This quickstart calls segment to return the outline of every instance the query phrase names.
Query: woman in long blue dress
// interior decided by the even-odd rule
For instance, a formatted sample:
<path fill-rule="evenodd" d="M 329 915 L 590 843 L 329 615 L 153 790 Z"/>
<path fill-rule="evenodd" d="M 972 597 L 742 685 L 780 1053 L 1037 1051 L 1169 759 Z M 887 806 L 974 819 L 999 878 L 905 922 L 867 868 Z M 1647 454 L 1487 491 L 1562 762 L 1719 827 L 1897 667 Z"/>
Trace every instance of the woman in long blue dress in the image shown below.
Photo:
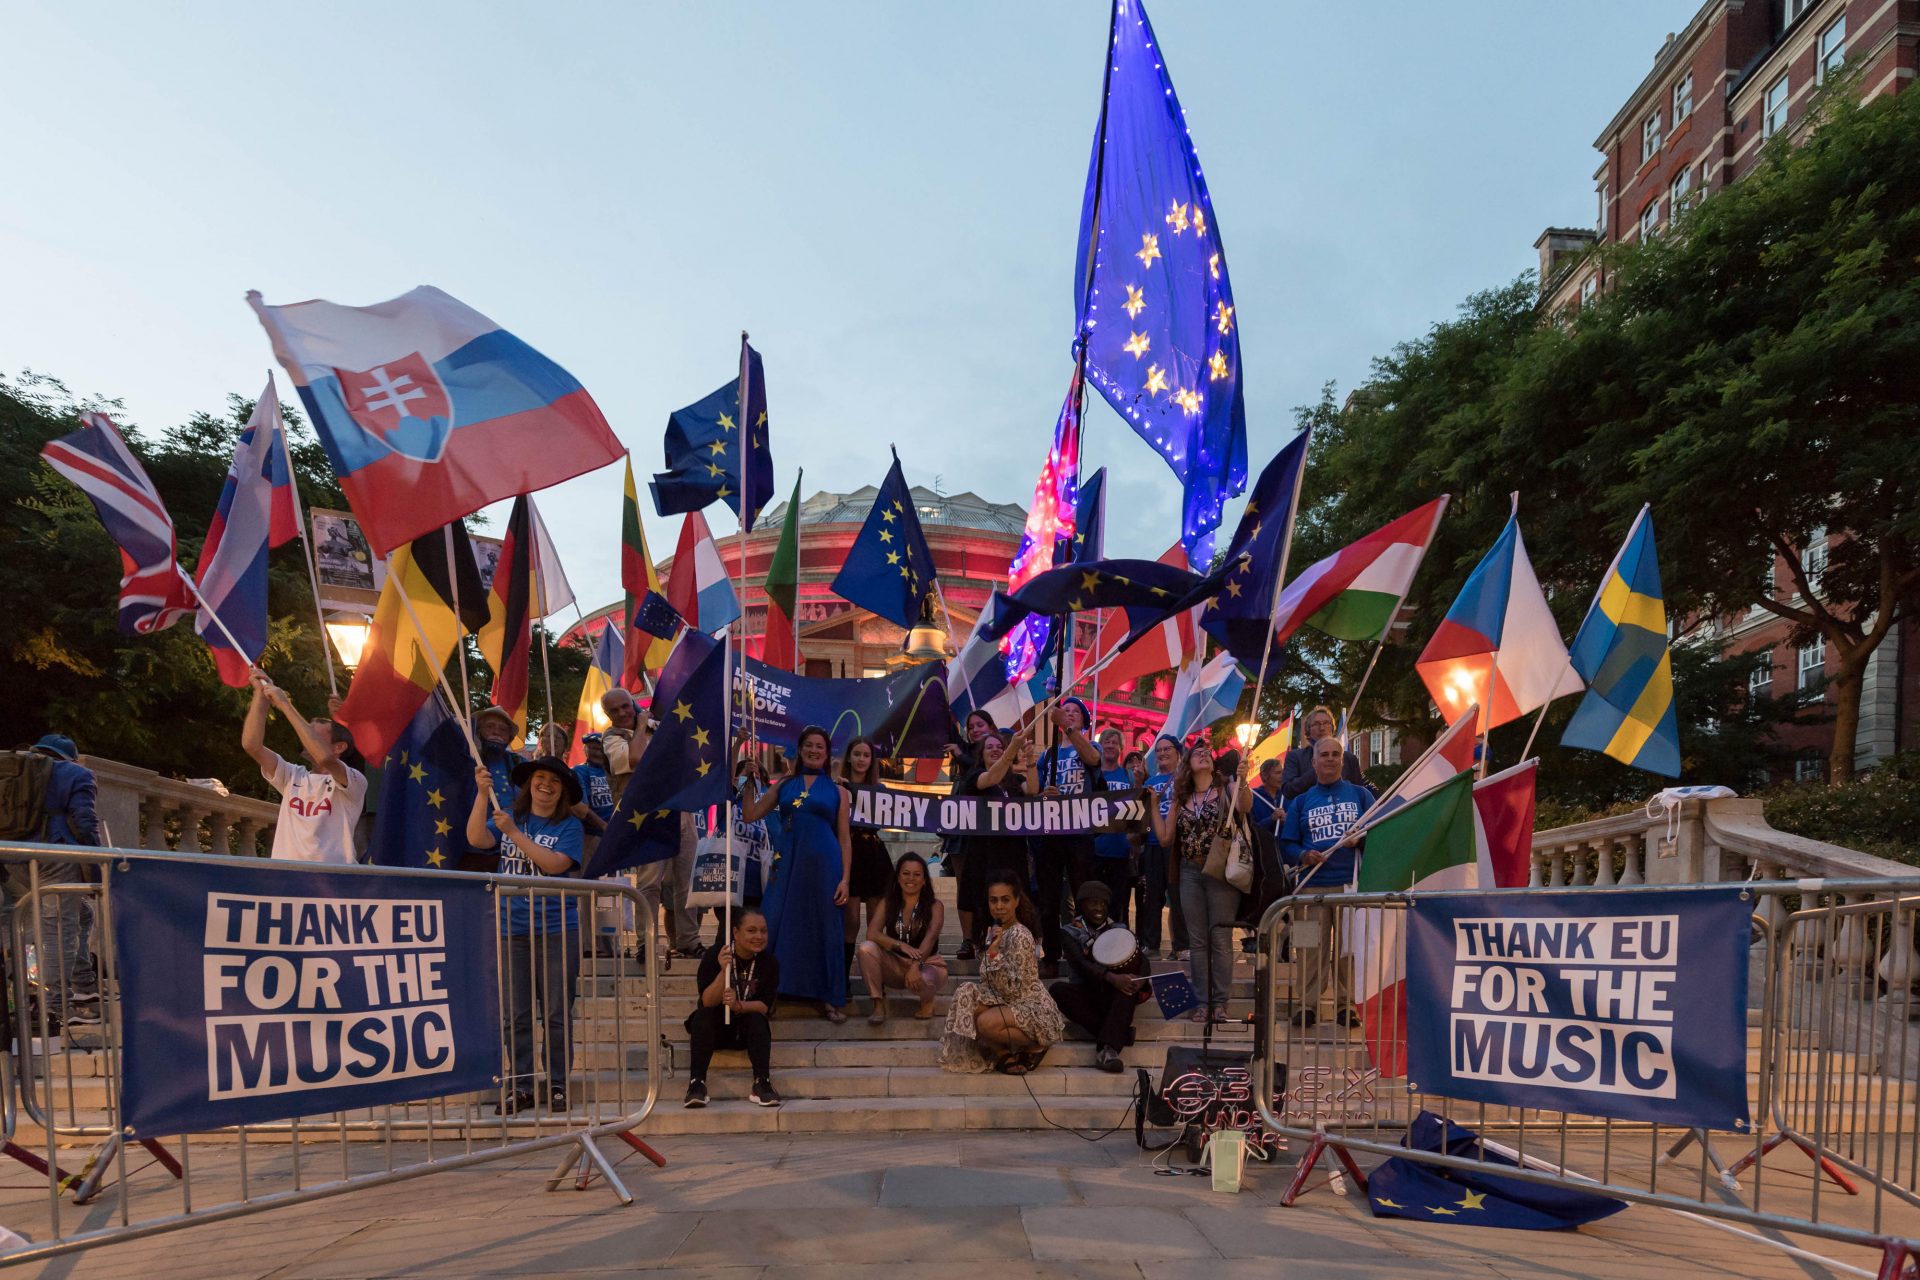
<path fill-rule="evenodd" d="M 828 1022 L 845 1023 L 849 969 L 843 936 L 842 909 L 847 902 L 851 855 L 848 796 L 829 772 L 830 741 L 826 730 L 810 725 L 799 734 L 796 771 L 745 805 L 745 820 L 755 821 L 778 809 L 784 833 L 780 854 L 762 902 L 771 933 L 771 948 L 780 970 L 782 995 L 817 1001 Z"/>

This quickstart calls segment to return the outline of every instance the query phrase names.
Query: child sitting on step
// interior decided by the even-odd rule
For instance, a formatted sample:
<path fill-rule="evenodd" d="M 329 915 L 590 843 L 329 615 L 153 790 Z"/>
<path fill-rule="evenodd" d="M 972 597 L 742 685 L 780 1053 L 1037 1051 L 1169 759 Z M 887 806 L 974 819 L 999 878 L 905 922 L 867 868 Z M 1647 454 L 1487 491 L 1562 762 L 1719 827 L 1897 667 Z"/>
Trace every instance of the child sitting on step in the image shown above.
<path fill-rule="evenodd" d="M 716 1048 L 745 1048 L 754 1078 L 748 1100 L 762 1107 L 778 1107 L 782 1100 L 770 1081 L 772 1035 L 770 1018 L 779 988 L 778 960 L 768 948 L 768 922 L 758 909 L 748 908 L 734 913 L 731 945 L 716 944 L 703 956 L 696 976 L 697 1005 L 684 1022 L 691 1036 L 690 1076 L 684 1103 L 687 1108 L 703 1108 L 709 1103 L 706 1075 Z"/>

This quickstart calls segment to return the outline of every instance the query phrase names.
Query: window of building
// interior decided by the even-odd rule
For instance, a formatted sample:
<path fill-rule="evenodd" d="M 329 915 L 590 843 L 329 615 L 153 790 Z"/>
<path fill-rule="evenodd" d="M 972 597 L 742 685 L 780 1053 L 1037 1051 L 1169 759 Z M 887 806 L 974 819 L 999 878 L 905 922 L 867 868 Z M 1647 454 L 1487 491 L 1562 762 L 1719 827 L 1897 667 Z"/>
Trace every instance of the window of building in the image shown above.
<path fill-rule="evenodd" d="M 1610 191 L 1604 174 L 1597 192 L 1597 201 L 1598 211 L 1596 228 L 1599 234 L 1603 237 L 1607 235 L 1609 228 Z"/>
<path fill-rule="evenodd" d="M 1672 92 L 1672 101 L 1673 121 L 1676 126 L 1689 117 L 1693 109 L 1693 79 L 1690 72 L 1681 78 L 1675 85 Z"/>
<path fill-rule="evenodd" d="M 1823 83 L 1827 75 L 1840 69 L 1846 59 L 1846 19 L 1844 13 L 1823 30 L 1819 38 L 1815 70 L 1816 84 Z"/>
<path fill-rule="evenodd" d="M 1763 123 L 1763 137 L 1770 137 L 1782 130 L 1787 124 L 1790 90 L 1789 76 L 1783 75 L 1767 89 L 1764 100 Z"/>
<path fill-rule="evenodd" d="M 1582 283 L 1580 291 L 1581 307 L 1589 306 L 1597 296 L 1598 287 L 1598 278 L 1597 273 L 1587 277 Z"/>
<path fill-rule="evenodd" d="M 1385 734 L 1383 730 L 1373 730 L 1369 736 L 1369 745 L 1371 758 L 1374 764 L 1384 763 L 1385 743 Z"/>
<path fill-rule="evenodd" d="M 1662 121 L 1660 111 L 1655 111 L 1643 123 L 1641 159 L 1643 163 L 1659 153 L 1662 141 Z"/>
<path fill-rule="evenodd" d="M 1689 165 L 1681 169 L 1672 180 L 1669 191 L 1670 218 L 1677 217 L 1690 203 L 1693 172 Z"/>
<path fill-rule="evenodd" d="M 1811 589 L 1816 593 L 1820 591 L 1822 577 L 1827 566 L 1828 558 L 1827 530 L 1823 527 L 1817 527 L 1809 533 L 1799 555 L 1801 567 Z"/>
<path fill-rule="evenodd" d="M 1770 653 L 1750 672 L 1748 684 L 1750 697 L 1770 697 L 1772 677 L 1772 665 Z"/>
<path fill-rule="evenodd" d="M 1820 684 L 1824 677 L 1824 637 L 1816 636 L 1813 640 L 1799 647 L 1797 662 L 1798 674 L 1797 689 L 1805 692 Z"/>
<path fill-rule="evenodd" d="M 1796 756 L 1794 764 L 1794 778 L 1796 782 L 1807 782 L 1824 780 L 1826 773 L 1826 759 L 1815 749 L 1808 748 Z"/>
<path fill-rule="evenodd" d="M 1640 234 L 1642 239 L 1650 238 L 1657 232 L 1659 225 L 1660 198 L 1656 196 L 1646 207 L 1640 216 L 1639 223 Z"/>
<path fill-rule="evenodd" d="M 1787 26 L 1795 22 L 1818 2 L 1818 0 L 1786 0 L 1784 19 Z"/>

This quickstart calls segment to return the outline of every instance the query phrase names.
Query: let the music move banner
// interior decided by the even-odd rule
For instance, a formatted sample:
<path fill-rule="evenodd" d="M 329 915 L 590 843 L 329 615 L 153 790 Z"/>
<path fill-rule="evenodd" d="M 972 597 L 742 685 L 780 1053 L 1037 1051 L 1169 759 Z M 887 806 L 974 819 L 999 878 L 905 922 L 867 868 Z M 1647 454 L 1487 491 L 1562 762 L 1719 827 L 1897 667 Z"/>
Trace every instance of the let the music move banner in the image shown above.
<path fill-rule="evenodd" d="M 123 987 L 123 1104 L 128 1136 L 148 1138 L 495 1088 L 500 1065 L 499 980 L 495 972 L 498 926 L 487 884 L 436 874 L 367 876 L 231 858 L 219 867 L 132 859 L 113 878 L 113 932 Z"/>
<path fill-rule="evenodd" d="M 1418 897 L 1408 910 L 1407 985 L 1409 1081 L 1421 1092 L 1452 1098 L 1687 1127 L 1745 1130 L 1749 1122 L 1745 1059 L 1750 903 L 1734 887 L 1696 890 L 1633 890 Z"/>
<path fill-rule="evenodd" d="M 852 786 L 850 825 L 947 835 L 956 834 L 1047 836 L 1121 832 L 1147 819 L 1150 790 L 1144 788 L 1071 797 L 1039 797 L 1008 799 L 975 796 L 959 797 L 927 795 L 873 786 Z"/>

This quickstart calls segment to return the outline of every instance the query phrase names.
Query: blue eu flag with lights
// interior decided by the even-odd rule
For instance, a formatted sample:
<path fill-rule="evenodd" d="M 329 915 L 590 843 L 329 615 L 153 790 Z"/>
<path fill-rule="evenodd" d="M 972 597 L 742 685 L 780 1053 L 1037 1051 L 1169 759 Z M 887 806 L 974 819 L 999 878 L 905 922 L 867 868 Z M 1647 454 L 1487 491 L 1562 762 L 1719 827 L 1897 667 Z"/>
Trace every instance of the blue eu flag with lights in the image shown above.
<path fill-rule="evenodd" d="M 727 800 L 731 773 L 728 740 L 727 647 L 710 636 L 691 629 L 683 631 L 658 680 L 650 713 L 659 725 L 638 761 L 608 824 L 607 832 L 583 874 L 594 876 L 671 857 L 679 850 L 679 813 L 699 811 Z"/>
<path fill-rule="evenodd" d="M 837 595 L 902 627 L 911 628 L 919 620 L 921 603 L 935 583 L 934 561 L 919 522 L 917 510 L 896 456 L 861 530 L 831 587 Z"/>
<path fill-rule="evenodd" d="M 747 404 L 741 412 L 741 379 L 736 378 L 701 400 L 671 413 L 664 443 L 667 472 L 655 474 L 650 486 L 660 516 L 700 510 L 716 500 L 724 501 L 750 531 L 773 491 L 773 467 L 768 439 L 766 390 L 761 356 L 742 340 Z M 746 456 L 744 476 L 741 461 L 743 439 Z"/>
<path fill-rule="evenodd" d="M 1218 225 L 1182 110 L 1140 0 L 1115 0 L 1106 83 L 1083 204 L 1074 286 L 1087 378 L 1141 437 L 1156 448 L 1183 484 L 1182 540 L 1193 568 L 1208 566 L 1225 501 L 1245 490 L 1248 464 L 1239 325 Z"/>
<path fill-rule="evenodd" d="M 1201 626 L 1248 670 L 1258 671 L 1271 641 L 1271 626 L 1283 557 L 1290 543 L 1295 513 L 1295 503 L 1306 459 L 1310 432 L 1303 431 L 1270 460 L 1254 487 L 1217 576 L 1222 585 L 1201 616 Z M 1274 647 L 1268 666 L 1279 662 L 1280 650 Z"/>
<path fill-rule="evenodd" d="M 369 847 L 369 862 L 383 866 L 457 870 L 466 851 L 465 825 L 476 795 L 472 760 L 463 729 L 437 694 L 427 700 L 388 754 Z"/>

